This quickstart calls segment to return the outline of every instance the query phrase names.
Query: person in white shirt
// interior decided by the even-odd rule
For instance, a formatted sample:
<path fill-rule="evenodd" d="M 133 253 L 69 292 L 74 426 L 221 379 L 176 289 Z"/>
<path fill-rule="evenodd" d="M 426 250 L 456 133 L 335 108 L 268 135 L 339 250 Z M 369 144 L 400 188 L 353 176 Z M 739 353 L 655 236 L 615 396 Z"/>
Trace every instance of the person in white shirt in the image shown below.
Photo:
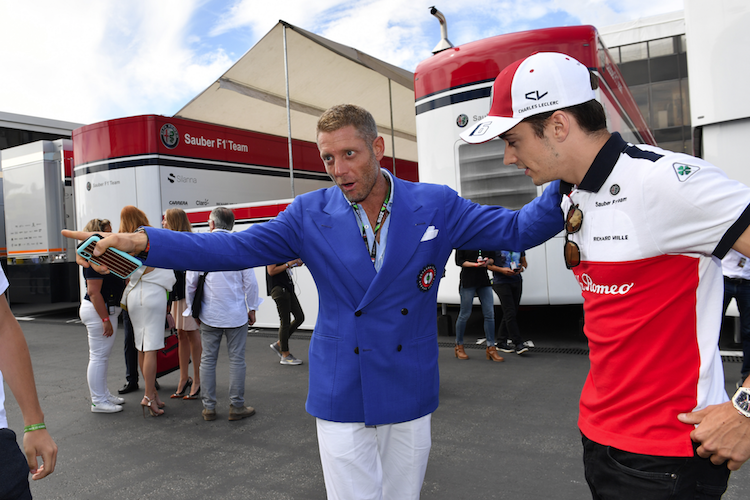
<path fill-rule="evenodd" d="M 246 366 L 245 354 L 248 326 L 255 323 L 255 313 L 262 301 L 258 294 L 258 285 L 252 268 L 239 271 L 213 272 L 206 275 L 199 317 L 203 349 L 201 358 L 200 375 L 202 387 L 203 417 L 207 421 L 216 419 L 216 363 L 222 336 L 226 336 L 230 367 L 230 376 L 229 389 L 230 399 L 229 420 L 238 420 L 255 415 L 255 410 L 251 407 L 246 406 L 244 397 Z M 209 228 L 211 232 L 231 232 L 234 224 L 234 213 L 226 207 L 216 207 L 209 216 Z M 192 315 L 192 308 L 200 273 L 189 270 L 186 274 L 186 296 L 187 308 L 183 314 L 185 316 Z"/>

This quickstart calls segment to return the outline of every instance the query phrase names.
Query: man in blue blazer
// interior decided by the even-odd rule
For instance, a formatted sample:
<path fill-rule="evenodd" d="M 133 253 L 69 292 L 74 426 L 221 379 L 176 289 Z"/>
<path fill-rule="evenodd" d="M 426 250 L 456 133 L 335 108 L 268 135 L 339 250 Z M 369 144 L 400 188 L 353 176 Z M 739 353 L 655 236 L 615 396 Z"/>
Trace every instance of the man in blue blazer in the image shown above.
<path fill-rule="evenodd" d="M 544 242 L 563 229 L 558 182 L 549 186 L 541 196 L 517 212 L 471 203 L 446 186 L 404 182 L 379 167 L 385 148 L 370 112 L 353 105 L 340 105 L 327 110 L 318 121 L 317 142 L 326 170 L 337 186 L 301 195 L 274 220 L 231 234 L 182 233 L 151 228 L 129 235 L 116 233 L 98 243 L 96 254 L 110 245 L 140 257 L 147 266 L 210 271 L 234 270 L 302 258 L 315 280 L 319 295 L 319 314 L 309 350 L 309 389 L 306 408 L 318 421 L 318 437 L 328 498 L 419 498 L 430 448 L 430 416 L 437 406 L 439 385 L 436 310 L 437 284 L 453 248 L 529 248 Z M 82 239 L 86 234 L 65 232 L 66 236 Z"/>

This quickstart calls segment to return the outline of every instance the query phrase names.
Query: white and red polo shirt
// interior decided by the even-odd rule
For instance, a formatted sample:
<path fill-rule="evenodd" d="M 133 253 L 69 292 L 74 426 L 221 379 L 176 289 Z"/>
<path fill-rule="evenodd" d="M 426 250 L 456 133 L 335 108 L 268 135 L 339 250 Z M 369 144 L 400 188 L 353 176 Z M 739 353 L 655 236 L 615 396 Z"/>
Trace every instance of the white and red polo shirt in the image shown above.
<path fill-rule="evenodd" d="M 694 456 L 689 434 L 693 427 L 679 422 L 676 415 L 727 401 L 718 341 L 722 316 L 723 282 L 720 260 L 750 223 L 750 188 L 727 177 L 722 170 L 700 159 L 650 146 L 628 144 L 615 132 L 599 153 L 582 182 L 563 197 L 562 210 L 565 215 L 574 203 L 584 212 L 580 231 L 568 236 L 581 248 L 581 264 L 572 269 L 581 287 L 584 299 L 585 331 L 589 343 L 591 367 L 580 400 L 579 428 L 592 441 L 630 452 L 660 456 Z"/>

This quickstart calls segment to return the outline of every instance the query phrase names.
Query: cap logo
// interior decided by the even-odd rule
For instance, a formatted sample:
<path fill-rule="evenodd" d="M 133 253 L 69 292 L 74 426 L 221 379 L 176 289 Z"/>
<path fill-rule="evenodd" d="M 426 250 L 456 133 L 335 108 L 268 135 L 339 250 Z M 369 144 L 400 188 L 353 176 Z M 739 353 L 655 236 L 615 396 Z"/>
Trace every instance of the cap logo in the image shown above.
<path fill-rule="evenodd" d="M 485 121 L 487 122 L 481 123 L 468 135 L 473 136 L 480 136 L 486 133 L 489 128 L 489 125 L 493 122 L 489 121 Z"/>
<path fill-rule="evenodd" d="M 548 92 L 546 92 L 542 94 L 537 90 L 538 91 L 529 92 L 525 94 L 526 99 L 533 100 L 540 100 L 548 94 Z"/>

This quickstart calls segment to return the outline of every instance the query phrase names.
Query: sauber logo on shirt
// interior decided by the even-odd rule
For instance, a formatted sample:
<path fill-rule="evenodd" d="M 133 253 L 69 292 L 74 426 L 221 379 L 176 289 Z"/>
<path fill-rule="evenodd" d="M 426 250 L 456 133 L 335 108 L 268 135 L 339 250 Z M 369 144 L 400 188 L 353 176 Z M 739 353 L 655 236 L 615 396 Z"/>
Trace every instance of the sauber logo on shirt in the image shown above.
<path fill-rule="evenodd" d="M 678 163 L 674 163 L 673 168 L 680 182 L 685 182 L 687 180 L 701 169 L 697 166 Z"/>
<path fill-rule="evenodd" d="M 599 284 L 595 283 L 591 277 L 585 273 L 576 276 L 576 277 L 583 292 L 587 292 L 604 295 L 625 295 L 631 290 L 635 283 L 623 284 L 611 284 L 613 285 Z"/>

